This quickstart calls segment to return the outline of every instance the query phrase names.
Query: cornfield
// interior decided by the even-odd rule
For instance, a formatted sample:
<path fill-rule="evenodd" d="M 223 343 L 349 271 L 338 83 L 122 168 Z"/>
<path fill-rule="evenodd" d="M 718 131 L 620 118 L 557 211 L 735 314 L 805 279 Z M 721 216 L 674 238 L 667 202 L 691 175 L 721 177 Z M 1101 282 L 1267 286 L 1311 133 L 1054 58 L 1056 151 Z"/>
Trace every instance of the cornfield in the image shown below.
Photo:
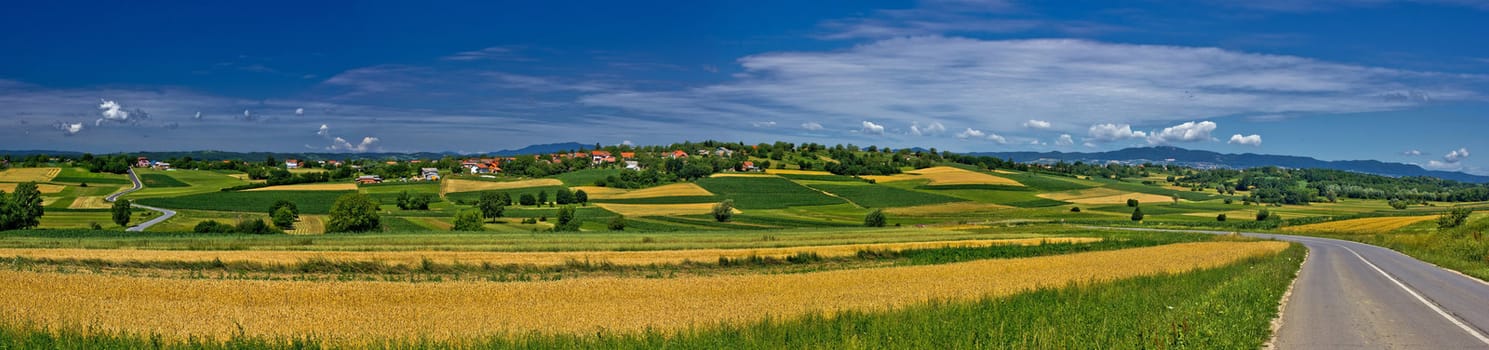
<path fill-rule="evenodd" d="M 665 197 L 694 196 L 713 196 L 714 194 L 693 183 L 679 183 L 635 190 L 627 190 L 599 187 L 590 187 L 576 188 L 585 190 L 590 199 L 631 199 Z M 597 188 L 603 189 L 595 192 L 590 191 Z"/>
<path fill-rule="evenodd" d="M 1217 267 L 1248 257 L 1279 253 L 1289 245 L 1282 242 L 1205 242 L 1041 257 L 929 265 L 828 271 L 796 274 L 703 276 L 669 279 L 603 278 L 517 283 L 462 282 L 430 283 L 159 279 L 77 273 L 42 273 L 8 270 L 0 273 L 0 317 L 50 328 L 82 329 L 91 332 L 159 333 L 168 341 L 194 337 L 221 339 L 236 335 L 277 337 L 314 336 L 329 343 L 355 345 L 370 342 L 419 338 L 439 341 L 528 332 L 588 334 L 598 331 L 636 332 L 648 329 L 672 330 L 723 323 L 740 324 L 770 318 L 793 318 L 810 314 L 831 315 L 844 310 L 880 311 L 935 300 L 957 301 L 1012 294 L 1040 287 L 1055 287 Z"/>
<path fill-rule="evenodd" d="M 925 179 L 930 180 L 928 184 L 933 186 L 942 185 L 990 185 L 1023 186 L 1023 184 L 1011 179 L 952 167 L 941 166 L 910 171 L 904 174 L 881 176 L 864 176 L 877 182 L 886 182 Z"/>
<path fill-rule="evenodd" d="M 441 181 L 442 189 L 442 193 L 467 192 L 475 191 L 502 190 L 549 186 L 560 186 L 564 184 L 559 180 L 548 178 L 540 179 L 501 182 L 493 181 L 465 180 L 457 179 L 446 179 Z"/>

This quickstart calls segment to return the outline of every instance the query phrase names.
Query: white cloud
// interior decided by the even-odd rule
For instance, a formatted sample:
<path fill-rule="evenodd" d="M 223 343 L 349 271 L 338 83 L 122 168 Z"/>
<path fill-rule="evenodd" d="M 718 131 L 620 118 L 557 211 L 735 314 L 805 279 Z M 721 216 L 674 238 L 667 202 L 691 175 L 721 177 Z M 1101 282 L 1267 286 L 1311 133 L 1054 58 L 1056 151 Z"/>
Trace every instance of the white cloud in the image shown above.
<path fill-rule="evenodd" d="M 916 136 L 929 135 L 938 135 L 944 133 L 946 130 L 945 126 L 939 122 L 932 122 L 925 127 L 921 127 L 918 122 L 912 122 L 909 133 Z"/>
<path fill-rule="evenodd" d="M 71 136 L 76 134 L 82 131 L 84 127 L 83 123 L 75 123 L 59 122 L 55 124 L 55 128 L 63 132 L 65 136 Z"/>
<path fill-rule="evenodd" d="M 321 124 L 316 134 L 323 137 L 329 136 L 329 129 L 328 125 L 324 124 Z"/>
<path fill-rule="evenodd" d="M 1470 156 L 1469 151 L 1465 148 L 1460 148 L 1456 150 L 1452 150 L 1443 157 L 1444 161 L 1452 163 L 1456 163 L 1462 161 Z"/>
<path fill-rule="evenodd" d="M 977 138 L 981 138 L 987 134 L 980 130 L 968 128 L 966 130 L 955 135 L 960 139 Z"/>
<path fill-rule="evenodd" d="M 121 108 L 121 105 L 114 101 L 100 100 L 101 104 L 97 107 L 101 110 L 102 120 L 115 121 L 127 121 L 129 117 L 129 112 L 125 111 Z"/>
<path fill-rule="evenodd" d="M 1413 149 L 1402 152 L 1402 155 L 1407 156 L 1421 156 L 1425 154 L 1419 150 Z"/>
<path fill-rule="evenodd" d="M 801 124 L 801 128 L 811 131 L 818 131 L 823 129 L 823 127 L 820 123 L 812 122 L 806 122 Z"/>
<path fill-rule="evenodd" d="M 1091 140 L 1102 142 L 1108 142 L 1126 139 L 1148 137 L 1145 132 L 1132 130 L 1130 125 L 1126 124 L 1119 124 L 1107 123 L 1105 124 L 1096 124 L 1091 126 L 1088 130 L 1088 135 Z"/>
<path fill-rule="evenodd" d="M 197 111 L 194 116 L 193 119 L 196 120 L 201 120 L 203 116 L 202 113 L 203 112 Z"/>
<path fill-rule="evenodd" d="M 862 121 L 862 126 L 860 130 L 861 133 L 873 135 L 883 135 L 885 130 L 884 126 L 868 121 Z"/>
<path fill-rule="evenodd" d="M 1058 137 L 1056 141 L 1056 145 L 1065 146 L 1074 145 L 1074 140 L 1072 136 L 1068 134 L 1063 134 Z"/>
<path fill-rule="evenodd" d="M 1034 140 L 1030 140 L 1029 144 L 1032 145 L 1043 145 L 1043 143 L 1037 139 L 1032 139 Z"/>
<path fill-rule="evenodd" d="M 1262 142 L 1261 136 L 1256 134 L 1244 136 L 1240 134 L 1234 134 L 1228 141 L 1229 144 L 1235 144 L 1253 146 L 1260 146 Z"/>
<path fill-rule="evenodd" d="M 763 128 L 774 127 L 777 123 L 773 121 L 765 121 L 761 122 L 757 121 L 758 122 L 751 122 L 751 125 L 757 128 Z"/>
<path fill-rule="evenodd" d="M 623 140 L 620 144 L 620 145 L 629 146 L 634 146 L 634 143 L 630 140 Z"/>
<path fill-rule="evenodd" d="M 1039 129 L 1047 129 L 1051 128 L 1052 124 L 1048 121 L 1036 120 L 1028 120 L 1023 123 L 1024 128 Z"/>
<path fill-rule="evenodd" d="M 303 116 L 304 114 L 304 108 L 297 108 L 294 112 L 295 115 L 298 116 Z"/>
<path fill-rule="evenodd" d="M 369 136 L 363 138 L 360 143 L 354 144 L 340 137 L 334 138 L 332 145 L 327 148 L 328 150 L 337 151 L 347 151 L 355 153 L 360 153 L 375 149 L 374 146 L 379 140 L 378 138 Z"/>
<path fill-rule="evenodd" d="M 1007 144 L 1008 142 L 1006 138 L 1002 136 L 997 134 L 989 133 L 986 137 L 986 139 L 994 142 L 1000 144 Z"/>
<path fill-rule="evenodd" d="M 1059 115 L 1061 125 L 1169 123 L 1237 115 L 1297 115 L 1338 114 L 1408 109 L 1425 104 L 1424 100 L 1458 101 L 1482 98 L 1478 90 L 1489 77 L 1464 74 L 1408 71 L 1331 62 L 1293 56 L 1255 54 L 1215 48 L 1119 44 L 1064 39 L 1002 40 L 925 36 L 888 39 L 830 51 L 799 51 L 767 53 L 739 58 L 740 73 L 722 83 L 672 90 L 620 91 L 583 95 L 577 101 L 584 106 L 619 108 L 637 114 L 684 118 L 707 117 L 714 120 L 749 120 L 764 117 L 784 123 L 816 122 L 831 125 L 851 125 L 870 115 L 886 125 L 906 125 L 929 117 L 951 125 L 984 125 L 993 130 L 1011 130 L 1028 121 L 1030 115 Z"/>
<path fill-rule="evenodd" d="M 1213 140 L 1211 134 L 1217 127 L 1216 123 L 1210 121 L 1194 122 L 1192 121 L 1166 128 L 1159 132 L 1152 132 L 1148 138 L 1149 144 L 1163 144 L 1179 142 L 1195 142 Z"/>

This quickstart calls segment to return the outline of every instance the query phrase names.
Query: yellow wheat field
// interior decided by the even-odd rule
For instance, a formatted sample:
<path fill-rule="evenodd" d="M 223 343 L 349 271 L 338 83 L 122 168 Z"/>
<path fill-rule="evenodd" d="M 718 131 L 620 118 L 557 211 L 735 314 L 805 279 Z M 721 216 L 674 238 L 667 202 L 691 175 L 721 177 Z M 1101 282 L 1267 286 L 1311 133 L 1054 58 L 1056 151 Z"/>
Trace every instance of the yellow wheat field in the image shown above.
<path fill-rule="evenodd" d="M 629 191 L 610 197 L 610 199 L 634 199 L 664 197 L 695 196 L 713 196 L 714 194 L 699 186 L 693 183 L 679 183 Z"/>
<path fill-rule="evenodd" d="M 292 230 L 285 231 L 286 233 L 293 234 L 321 234 L 325 233 L 325 222 L 328 217 L 321 215 L 301 215 L 298 221 L 294 223 Z"/>
<path fill-rule="evenodd" d="M 442 193 L 466 192 L 474 191 L 503 190 L 549 186 L 558 186 L 562 185 L 562 181 L 555 179 L 536 179 L 504 182 L 450 179 L 441 180 L 441 189 Z"/>
<path fill-rule="evenodd" d="M 801 175 L 834 175 L 830 173 L 825 171 L 802 170 L 793 169 L 766 169 L 764 173 L 771 174 Z"/>
<path fill-rule="evenodd" d="M 966 201 L 967 202 L 957 202 L 916 206 L 891 208 L 883 209 L 884 213 L 889 215 L 906 216 L 925 216 L 985 212 L 1011 208 L 1008 206 L 990 203 Z"/>
<path fill-rule="evenodd" d="M 107 209 L 112 207 L 112 204 L 104 200 L 104 196 L 82 196 L 74 199 L 73 201 L 69 206 L 70 209 Z"/>
<path fill-rule="evenodd" d="M 13 168 L 4 170 L 0 170 L 0 182 L 48 182 L 55 178 L 60 172 L 61 168 L 50 167 L 45 168 Z"/>
<path fill-rule="evenodd" d="M 66 186 L 62 185 L 46 184 L 37 184 L 37 189 L 40 193 L 47 194 L 53 194 L 58 193 L 64 190 Z M 14 193 L 16 188 L 21 184 L 19 183 L 0 183 L 0 191 L 4 191 L 6 193 Z"/>
<path fill-rule="evenodd" d="M 711 213 L 713 207 L 716 203 L 659 204 L 628 204 L 606 203 L 593 203 L 591 204 L 612 212 L 631 217 L 656 216 L 687 215 L 698 215 Z M 735 214 L 743 212 L 736 208 L 734 210 Z"/>
<path fill-rule="evenodd" d="M 1107 188 L 1092 188 L 1088 189 L 1043 193 L 1037 195 L 1038 197 L 1080 204 L 1098 205 L 1126 203 L 1127 199 L 1136 199 L 1141 203 L 1172 203 L 1172 197 L 1168 196 L 1124 191 Z"/>
<path fill-rule="evenodd" d="M 1205 242 L 1030 258 L 985 260 L 949 264 L 840 270 L 792 274 L 701 276 L 666 279 L 607 277 L 519 283 L 467 282 L 424 283 L 158 279 L 79 273 L 44 273 L 3 270 L 0 279 L 0 316 L 52 329 L 67 328 L 90 332 L 158 333 L 170 341 L 192 336 L 219 339 L 236 335 L 276 337 L 311 336 L 336 344 L 354 344 L 381 339 L 422 339 L 445 340 L 529 332 L 592 334 L 597 331 L 634 332 L 650 329 L 666 331 L 723 323 L 736 324 L 774 317 L 787 318 L 813 313 L 831 314 L 845 310 L 881 311 L 933 300 L 958 301 L 1013 294 L 1034 289 L 1217 267 L 1248 257 L 1274 254 L 1288 247 L 1286 242 Z"/>
<path fill-rule="evenodd" d="M 310 183 L 304 184 L 281 185 L 264 187 L 245 190 L 243 191 L 354 191 L 358 189 L 356 183 Z"/>
<path fill-rule="evenodd" d="M 1291 232 L 1318 232 L 1371 234 L 1378 233 L 1387 233 L 1420 222 L 1436 219 L 1438 216 L 1423 216 L 1387 217 L 1364 218 L 1354 219 L 1286 227 L 1282 231 Z"/>
<path fill-rule="evenodd" d="M 576 191 L 583 190 L 590 199 L 608 199 L 621 194 L 627 193 L 630 190 L 610 187 L 590 186 L 576 186 L 570 188 Z"/>
<path fill-rule="evenodd" d="M 52 259 L 91 259 L 115 262 L 210 262 L 217 260 L 228 262 L 246 262 L 281 265 L 290 265 L 315 259 L 353 262 L 381 262 L 386 264 L 415 266 L 426 260 L 444 264 L 527 264 L 548 266 L 562 265 L 570 261 L 605 262 L 622 265 L 679 264 L 686 261 L 701 262 L 715 262 L 719 257 L 742 258 L 751 256 L 784 258 L 801 253 L 814 253 L 824 257 L 852 256 L 863 250 L 896 251 L 951 247 L 984 247 L 998 245 L 1019 245 L 1028 246 L 1049 243 L 1091 243 L 1102 239 L 1087 237 L 1047 237 L 1038 238 L 909 242 L 738 249 L 701 249 L 646 251 L 507 252 L 447 251 L 256 251 L 231 250 L 221 251 L 114 249 L 46 249 L 36 248 L 0 249 L 0 256 L 17 256 Z"/>
<path fill-rule="evenodd" d="M 910 171 L 902 174 L 883 176 L 862 176 L 878 182 L 887 182 L 926 179 L 930 180 L 928 185 L 995 185 L 1022 186 L 1024 185 L 1012 179 L 946 166 L 940 166 Z"/>

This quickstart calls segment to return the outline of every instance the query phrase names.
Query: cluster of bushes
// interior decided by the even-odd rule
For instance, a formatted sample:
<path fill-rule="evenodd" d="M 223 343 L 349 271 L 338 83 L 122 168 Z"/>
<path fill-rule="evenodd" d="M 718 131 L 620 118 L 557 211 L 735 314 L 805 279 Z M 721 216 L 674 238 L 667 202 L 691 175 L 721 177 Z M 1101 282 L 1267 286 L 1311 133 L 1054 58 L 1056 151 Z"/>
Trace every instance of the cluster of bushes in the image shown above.
<path fill-rule="evenodd" d="M 594 186 L 630 189 L 636 189 L 650 187 L 666 183 L 676 182 L 677 176 L 671 174 L 659 172 L 653 169 L 647 169 L 640 171 L 623 171 L 621 174 L 608 176 L 603 179 L 599 179 L 594 182 Z"/>
<path fill-rule="evenodd" d="M 209 220 L 200 222 L 193 228 L 193 232 L 200 233 L 233 233 L 256 234 L 275 234 L 283 232 L 272 227 L 261 219 L 241 220 L 236 226 L 223 223 L 213 220 Z"/>
<path fill-rule="evenodd" d="M 397 197 L 397 207 L 403 210 L 429 210 L 429 206 L 433 199 L 431 195 L 426 193 L 418 196 L 412 196 L 406 191 L 401 191 Z"/>

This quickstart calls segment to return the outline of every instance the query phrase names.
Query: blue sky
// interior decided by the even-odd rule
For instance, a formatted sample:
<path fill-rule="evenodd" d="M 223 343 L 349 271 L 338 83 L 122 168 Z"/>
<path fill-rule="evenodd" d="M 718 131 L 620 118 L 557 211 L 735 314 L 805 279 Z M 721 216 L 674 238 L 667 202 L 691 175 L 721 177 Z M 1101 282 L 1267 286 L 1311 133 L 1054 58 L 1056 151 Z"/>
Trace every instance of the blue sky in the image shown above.
<path fill-rule="evenodd" d="M 429 3 L 387 2 L 30 2 L 7 5 L 0 17 L 0 148 L 105 152 L 151 150 L 314 151 L 491 151 L 552 142 L 660 144 L 688 140 L 820 142 L 973 151 L 1037 150 L 1092 151 L 1158 144 L 1219 151 L 1302 155 L 1328 159 L 1372 159 L 1419 164 L 1431 169 L 1489 173 L 1489 157 L 1473 155 L 1489 145 L 1489 32 L 1489 2 L 1464 0 L 1222 1 L 1162 2 L 958 0 L 949 1 L 840 1 Z"/>

